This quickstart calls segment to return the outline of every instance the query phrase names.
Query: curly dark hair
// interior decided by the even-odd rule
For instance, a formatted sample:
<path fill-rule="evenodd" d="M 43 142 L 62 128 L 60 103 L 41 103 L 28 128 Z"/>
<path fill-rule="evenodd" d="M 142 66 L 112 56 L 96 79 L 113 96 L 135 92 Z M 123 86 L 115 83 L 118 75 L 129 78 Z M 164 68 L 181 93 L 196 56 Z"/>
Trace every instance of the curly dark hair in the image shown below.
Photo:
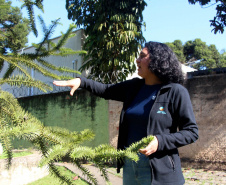
<path fill-rule="evenodd" d="M 162 43 L 149 41 L 151 42 L 149 42 L 145 43 L 145 47 L 149 50 L 150 56 L 151 61 L 149 65 L 149 69 L 164 83 L 178 83 L 182 84 L 184 80 L 180 62 L 178 60 L 174 52 L 166 45 Z"/>

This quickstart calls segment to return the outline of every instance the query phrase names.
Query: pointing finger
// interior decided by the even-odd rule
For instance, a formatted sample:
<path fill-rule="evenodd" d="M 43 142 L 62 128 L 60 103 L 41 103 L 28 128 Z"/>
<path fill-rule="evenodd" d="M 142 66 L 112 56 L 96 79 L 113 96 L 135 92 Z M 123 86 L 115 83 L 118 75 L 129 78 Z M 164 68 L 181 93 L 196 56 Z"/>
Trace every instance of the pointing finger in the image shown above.
<path fill-rule="evenodd" d="M 72 97 L 74 93 L 77 88 L 75 85 L 71 90 L 70 93 L 70 94 Z"/>
<path fill-rule="evenodd" d="M 68 86 L 68 85 L 67 81 L 53 81 L 53 84 L 57 86 Z"/>

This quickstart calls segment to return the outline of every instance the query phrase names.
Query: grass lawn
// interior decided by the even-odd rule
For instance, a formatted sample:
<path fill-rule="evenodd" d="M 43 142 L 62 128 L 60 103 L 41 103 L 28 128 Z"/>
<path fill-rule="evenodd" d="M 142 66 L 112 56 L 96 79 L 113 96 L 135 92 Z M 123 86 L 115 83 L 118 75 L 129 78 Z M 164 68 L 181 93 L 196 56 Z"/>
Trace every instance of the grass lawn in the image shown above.
<path fill-rule="evenodd" d="M 66 168 L 61 166 L 56 167 L 60 170 L 61 174 L 66 176 L 70 179 L 75 179 L 73 184 L 80 185 L 90 185 L 85 181 L 84 181 L 77 176 L 77 175 Z M 28 184 L 26 185 L 60 185 L 62 184 L 59 180 L 59 179 L 51 175 L 49 175 L 43 178 Z M 62 185 L 66 185 L 66 183 L 65 183 Z"/>
<path fill-rule="evenodd" d="M 22 151 L 20 152 L 13 152 L 13 157 L 20 157 L 30 155 L 33 153 L 29 151 Z M 8 157 L 3 153 L 4 154 L 0 155 L 0 159 L 5 159 Z"/>

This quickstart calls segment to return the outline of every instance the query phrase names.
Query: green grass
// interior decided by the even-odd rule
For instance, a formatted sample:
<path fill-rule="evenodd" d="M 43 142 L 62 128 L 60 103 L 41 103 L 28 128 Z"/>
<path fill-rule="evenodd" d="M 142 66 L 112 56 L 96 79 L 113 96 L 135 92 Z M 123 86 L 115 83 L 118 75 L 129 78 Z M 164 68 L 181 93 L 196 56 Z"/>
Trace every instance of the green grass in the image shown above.
<path fill-rule="evenodd" d="M 23 151 L 21 152 L 13 152 L 13 157 L 20 157 L 30 155 L 33 153 L 29 151 Z M 4 154 L 0 155 L 0 159 L 6 159 L 7 158 L 6 154 L 2 153 Z"/>
<path fill-rule="evenodd" d="M 109 167 L 107 168 L 108 172 L 109 173 L 115 176 L 122 178 L 123 176 L 122 171 L 124 170 L 121 169 L 120 173 L 117 173 L 116 168 L 117 167 Z"/>
<path fill-rule="evenodd" d="M 47 175 L 47 176 L 43 178 L 28 184 L 26 185 L 61 185 L 62 183 L 59 181 L 60 180 L 52 175 Z M 76 174 L 64 167 L 60 166 L 58 167 L 57 167 L 61 173 L 62 175 L 66 176 L 70 179 L 72 179 L 77 176 Z M 75 179 L 73 184 L 80 185 L 90 185 L 87 182 L 79 178 L 76 181 Z M 65 183 L 62 185 L 66 185 L 66 183 Z"/>

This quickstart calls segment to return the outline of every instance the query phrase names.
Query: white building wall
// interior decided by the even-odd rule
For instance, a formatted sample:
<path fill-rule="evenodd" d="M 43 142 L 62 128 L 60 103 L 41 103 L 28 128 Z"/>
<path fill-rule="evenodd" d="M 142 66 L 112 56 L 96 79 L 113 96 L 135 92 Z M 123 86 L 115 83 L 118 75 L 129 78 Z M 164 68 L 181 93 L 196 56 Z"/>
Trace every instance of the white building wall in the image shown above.
<path fill-rule="evenodd" d="M 63 66 L 72 69 L 78 70 L 81 66 L 83 62 L 83 60 L 82 56 L 78 55 L 71 55 L 66 57 L 56 56 L 50 56 L 44 59 L 47 61 L 51 64 L 55 65 L 56 66 Z M 31 88 L 25 87 L 12 87 L 7 84 L 5 84 L 1 86 L 1 90 L 5 90 L 11 93 L 16 97 L 22 97 L 36 95 L 43 94 L 45 93 L 41 91 L 36 88 L 32 87 Z M 75 36 L 69 39 L 65 45 L 64 47 L 69 48 L 70 48 L 77 51 L 82 50 L 83 43 L 84 39 L 84 33 L 83 28 L 79 30 L 75 31 Z M 28 69 L 28 71 L 32 77 L 36 80 L 39 80 L 48 84 L 53 87 L 53 91 L 51 91 L 51 93 L 68 90 L 70 89 L 68 88 L 57 87 L 52 85 L 53 80 L 56 80 L 49 77 L 47 77 L 43 75 L 39 72 L 33 69 Z M 19 52 L 22 53 L 34 53 L 36 49 L 32 46 L 20 50 Z M 3 75 L 9 66 L 7 62 L 5 62 L 4 65 L 3 69 L 0 75 L 0 79 Z M 51 71 L 58 75 L 67 75 L 65 74 L 67 73 L 61 73 L 57 71 Z M 55 38 L 51 40 L 56 43 L 59 41 L 60 37 Z M 19 70 L 15 70 L 12 75 L 16 75 L 20 74 Z M 67 74 L 73 77 L 79 76 L 79 74 Z M 85 76 L 85 74 L 82 75 Z"/>

